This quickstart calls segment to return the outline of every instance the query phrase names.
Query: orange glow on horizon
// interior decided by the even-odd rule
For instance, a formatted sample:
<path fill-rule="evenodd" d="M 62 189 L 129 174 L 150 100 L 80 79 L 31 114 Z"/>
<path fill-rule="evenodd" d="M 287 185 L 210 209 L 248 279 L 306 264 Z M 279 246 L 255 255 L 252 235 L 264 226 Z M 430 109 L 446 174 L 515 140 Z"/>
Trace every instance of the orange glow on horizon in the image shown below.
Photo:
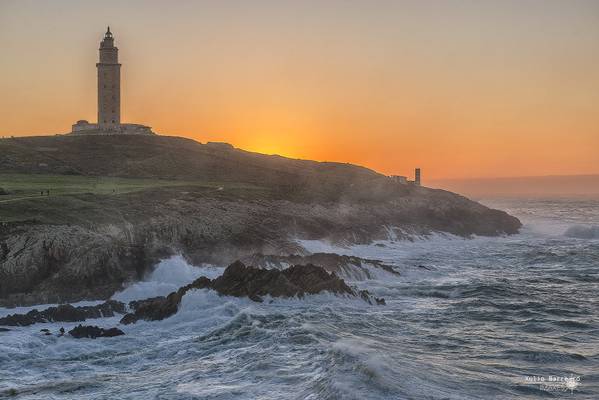
<path fill-rule="evenodd" d="M 7 2 L 0 5 L 0 36 L 5 38 L 0 69 L 0 136 L 66 133 L 77 119 L 96 120 L 96 70 L 97 47 L 108 21 L 114 34 L 122 68 L 122 122 L 150 124 L 157 133 L 189 137 L 201 142 L 222 141 L 247 150 L 296 158 L 355 163 L 383 173 L 412 176 L 414 167 L 422 167 L 423 179 L 580 174 L 599 173 L 599 44 L 599 4 L 590 2 L 516 2 L 436 3 L 436 8 L 419 1 L 393 2 L 382 4 L 332 2 L 312 4 L 277 2 L 224 4 L 184 2 L 172 7 L 162 2 L 114 2 L 107 0 L 102 5 L 58 0 L 52 3 Z"/>

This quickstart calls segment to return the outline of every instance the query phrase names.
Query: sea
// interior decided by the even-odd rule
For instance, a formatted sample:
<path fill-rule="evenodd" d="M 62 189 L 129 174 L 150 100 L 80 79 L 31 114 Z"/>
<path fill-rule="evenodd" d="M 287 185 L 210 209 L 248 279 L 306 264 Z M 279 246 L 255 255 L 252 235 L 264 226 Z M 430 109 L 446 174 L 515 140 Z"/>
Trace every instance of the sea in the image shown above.
<path fill-rule="evenodd" d="M 323 294 L 297 299 L 269 299 L 259 304 L 244 298 L 222 297 L 206 289 L 187 292 L 177 314 L 165 320 L 120 326 L 126 335 L 112 338 L 76 339 L 55 334 L 61 326 L 69 331 L 75 323 L 41 324 L 0 332 L 0 398 L 21 399 L 432 399 L 599 399 L 599 198 L 498 198 L 480 200 L 483 204 L 506 211 L 520 218 L 524 225 L 520 234 L 510 236 L 461 238 L 449 235 L 420 236 L 411 241 L 381 241 L 369 245 L 343 246 L 317 241 L 299 241 L 308 251 L 339 253 L 380 260 L 398 269 L 400 276 L 373 269 L 372 279 L 345 277 L 350 284 L 387 300 L 385 306 L 370 305 L 359 299 Z M 223 273 L 223 266 L 189 265 L 181 256 L 161 261 L 147 278 L 114 295 L 115 299 L 126 301 L 166 294 L 202 275 L 213 278 Z M 103 327 L 117 326 L 119 317 L 85 321 Z M 0 309 L 0 316 L 32 308 Z M 42 335 L 41 329 L 47 328 L 54 334 Z"/>

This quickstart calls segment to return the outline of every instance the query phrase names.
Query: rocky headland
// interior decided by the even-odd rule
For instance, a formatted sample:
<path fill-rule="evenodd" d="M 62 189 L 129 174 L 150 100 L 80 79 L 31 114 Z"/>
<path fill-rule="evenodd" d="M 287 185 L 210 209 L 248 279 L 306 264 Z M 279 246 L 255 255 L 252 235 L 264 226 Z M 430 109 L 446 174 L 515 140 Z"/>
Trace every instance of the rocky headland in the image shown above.
<path fill-rule="evenodd" d="M 374 298 L 366 291 L 356 290 L 350 287 L 334 273 L 330 274 L 320 267 L 312 265 L 295 265 L 283 270 L 255 268 L 237 261 L 229 266 L 220 277 L 212 280 L 202 276 L 193 282 L 166 296 L 131 302 L 130 306 L 134 311 L 126 315 L 121 319 L 121 323 L 126 324 L 134 323 L 141 319 L 150 321 L 163 319 L 175 314 L 183 296 L 191 289 L 209 289 L 214 290 L 220 294 L 237 297 L 245 297 L 257 302 L 262 302 L 264 296 L 279 297 L 297 297 L 301 298 L 308 294 L 316 294 L 324 292 L 340 295 L 358 297 L 371 304 L 385 304 L 384 299 Z"/>
<path fill-rule="evenodd" d="M 522 226 L 517 219 L 502 211 L 491 209 L 454 193 L 407 184 L 399 184 L 374 171 L 354 165 L 297 160 L 242 151 L 223 144 L 202 144 L 188 139 L 160 136 L 57 136 L 0 139 L 0 174 L 48 175 L 59 176 L 61 182 L 70 178 L 94 178 L 100 183 L 110 178 L 143 179 L 146 186 L 134 189 L 118 187 L 111 192 L 60 192 L 49 186 L 47 196 L 0 200 L 0 306 L 71 302 L 86 299 L 105 300 L 128 284 L 144 277 L 160 259 L 179 253 L 193 264 L 206 262 L 225 266 L 237 259 L 293 264 L 299 260 L 292 258 L 309 256 L 295 239 L 325 240 L 340 244 L 361 244 L 383 239 L 402 240 L 438 232 L 462 236 L 514 234 Z M 315 264 L 334 272 L 352 260 L 339 261 L 322 256 Z"/>

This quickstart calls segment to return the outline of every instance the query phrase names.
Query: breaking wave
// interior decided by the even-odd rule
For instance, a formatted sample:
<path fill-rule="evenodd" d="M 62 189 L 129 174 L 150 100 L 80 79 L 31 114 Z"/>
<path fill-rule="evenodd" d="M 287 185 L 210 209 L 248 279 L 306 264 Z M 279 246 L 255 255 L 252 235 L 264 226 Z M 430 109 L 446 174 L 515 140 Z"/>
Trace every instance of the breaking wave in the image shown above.
<path fill-rule="evenodd" d="M 568 237 L 584 239 L 599 239 L 599 226 L 593 226 L 575 225 L 570 227 L 565 231 L 564 235 Z"/>
<path fill-rule="evenodd" d="M 112 296 L 112 299 L 124 302 L 160 296 L 165 296 L 183 286 L 192 282 L 201 276 L 205 276 L 212 279 L 222 274 L 225 269 L 209 265 L 195 266 L 188 264 L 182 256 L 174 256 L 158 263 L 150 274 L 146 278 L 139 282 L 133 283 L 123 290 Z"/>

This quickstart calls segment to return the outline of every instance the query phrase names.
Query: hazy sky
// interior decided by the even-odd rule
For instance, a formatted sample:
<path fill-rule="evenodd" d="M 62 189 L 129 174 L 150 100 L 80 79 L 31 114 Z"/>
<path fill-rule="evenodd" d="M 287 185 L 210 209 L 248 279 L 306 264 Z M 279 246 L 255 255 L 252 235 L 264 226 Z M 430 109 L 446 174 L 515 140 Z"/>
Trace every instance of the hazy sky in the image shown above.
<path fill-rule="evenodd" d="M 205 1 L 0 1 L 0 135 L 25 135 L 67 132 L 77 119 L 96 120 L 96 64 L 98 44 L 108 24 L 114 33 L 122 64 L 122 121 L 149 124 L 159 133 L 191 137 L 200 141 L 226 141 L 245 149 L 300 158 L 358 163 L 389 174 L 411 175 L 414 166 L 422 166 L 424 178 L 448 178 L 599 173 L 599 1 L 562 0 L 516 1 Z"/>

